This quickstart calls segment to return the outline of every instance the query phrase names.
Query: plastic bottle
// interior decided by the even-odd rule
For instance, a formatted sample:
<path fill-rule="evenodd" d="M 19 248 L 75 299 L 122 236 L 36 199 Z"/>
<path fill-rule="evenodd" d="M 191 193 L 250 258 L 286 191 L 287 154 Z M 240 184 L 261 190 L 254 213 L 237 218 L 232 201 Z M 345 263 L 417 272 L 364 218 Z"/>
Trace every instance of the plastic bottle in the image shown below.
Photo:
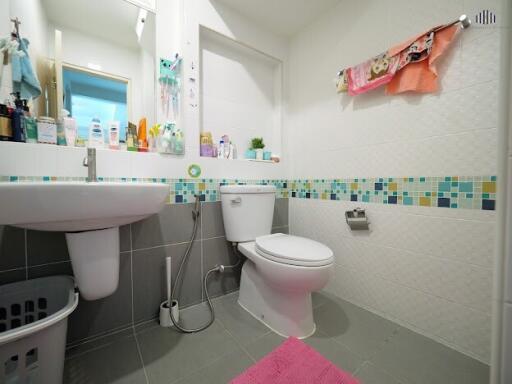
<path fill-rule="evenodd" d="M 147 133 L 147 122 L 146 118 L 142 118 L 139 122 L 138 134 L 137 135 L 138 144 L 137 148 L 139 152 L 147 152 L 148 150 Z"/>
<path fill-rule="evenodd" d="M 218 157 L 219 159 L 223 159 L 225 154 L 225 144 L 223 140 L 220 140 L 219 146 L 218 149 Z"/>
<path fill-rule="evenodd" d="M 236 149 L 235 145 L 231 142 L 229 144 L 229 153 L 228 158 L 231 159 L 236 159 L 237 157 Z"/>
<path fill-rule="evenodd" d="M 20 93 L 16 91 L 15 96 L 15 108 L 12 113 L 12 125 L 13 141 L 18 142 L 25 142 L 26 140 L 25 115 L 24 117 L 23 103 L 20 97 Z"/>
<path fill-rule="evenodd" d="M 11 115 L 7 106 L 8 105 L 0 104 L 0 141 L 12 141 L 12 126 Z"/>
<path fill-rule="evenodd" d="M 99 117 L 94 117 L 89 126 L 89 134 L 88 147 L 93 148 L 104 148 L 104 136 L 103 131 Z"/>
<path fill-rule="evenodd" d="M 108 129 L 109 147 L 110 149 L 114 149 L 116 150 L 120 148 L 119 142 L 119 138 L 120 122 L 118 121 L 110 121 L 108 124 Z"/>
<path fill-rule="evenodd" d="M 77 132 L 76 120 L 73 118 L 69 116 L 69 111 L 68 111 L 64 109 L 62 110 L 64 118 L 62 118 L 64 127 L 64 132 L 66 144 L 68 146 L 76 146 Z"/>
<path fill-rule="evenodd" d="M 37 143 L 37 122 L 35 118 L 31 115 L 29 108 L 27 104 L 27 100 L 23 100 L 23 107 L 25 119 L 26 138 L 26 142 L 29 143 Z"/>

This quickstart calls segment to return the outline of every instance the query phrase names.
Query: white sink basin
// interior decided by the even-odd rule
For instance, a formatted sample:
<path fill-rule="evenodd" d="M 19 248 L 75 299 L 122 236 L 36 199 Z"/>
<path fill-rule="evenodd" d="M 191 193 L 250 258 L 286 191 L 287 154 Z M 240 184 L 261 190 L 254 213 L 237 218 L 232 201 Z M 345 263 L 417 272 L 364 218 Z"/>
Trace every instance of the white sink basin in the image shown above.
<path fill-rule="evenodd" d="M 36 230 L 72 232 L 103 229 L 132 223 L 157 212 L 162 209 L 169 193 L 169 185 L 160 183 L 84 182 L 21 182 L 17 183 L 0 183 L 0 224 L 7 224 L 19 227 Z"/>
<path fill-rule="evenodd" d="M 119 274 L 119 226 L 135 222 L 161 210 L 169 193 L 169 185 L 159 183 L 63 182 L 20 182 L 18 183 L 0 183 L 0 223 L 35 230 L 66 232 L 66 238 L 70 257 L 76 282 L 82 297 L 88 300 L 95 300 L 111 295 L 118 288 Z"/>

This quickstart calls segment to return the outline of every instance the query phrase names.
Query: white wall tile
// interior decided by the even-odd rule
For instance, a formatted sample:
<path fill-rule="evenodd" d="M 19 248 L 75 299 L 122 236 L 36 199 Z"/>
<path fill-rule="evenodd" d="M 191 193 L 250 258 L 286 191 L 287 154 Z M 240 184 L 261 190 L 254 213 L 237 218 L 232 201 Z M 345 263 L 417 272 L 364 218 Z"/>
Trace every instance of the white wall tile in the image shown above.
<path fill-rule="evenodd" d="M 494 218 L 482 211 L 473 211 L 470 216 L 463 210 L 450 210 L 439 208 L 399 207 L 375 204 L 363 204 L 370 221 L 370 231 L 350 231 L 345 221 L 344 212 L 362 203 L 324 200 L 290 199 L 290 230 L 292 234 L 312 238 L 329 246 L 334 251 L 336 267 L 332 279 L 327 288 L 332 293 L 385 316 L 483 361 L 489 361 L 489 348 L 492 281 L 492 267 L 494 244 Z"/>

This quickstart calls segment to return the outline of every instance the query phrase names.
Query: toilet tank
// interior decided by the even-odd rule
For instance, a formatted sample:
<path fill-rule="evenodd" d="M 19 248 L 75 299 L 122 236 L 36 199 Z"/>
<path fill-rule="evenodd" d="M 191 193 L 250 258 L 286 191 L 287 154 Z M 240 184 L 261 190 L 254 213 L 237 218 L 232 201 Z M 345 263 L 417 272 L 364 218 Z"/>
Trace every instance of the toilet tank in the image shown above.
<path fill-rule="evenodd" d="M 256 237 L 271 234 L 276 188 L 270 185 L 226 185 L 220 187 L 222 210 L 224 224 L 226 235 L 226 239 L 231 242 L 241 242 L 254 241 Z"/>

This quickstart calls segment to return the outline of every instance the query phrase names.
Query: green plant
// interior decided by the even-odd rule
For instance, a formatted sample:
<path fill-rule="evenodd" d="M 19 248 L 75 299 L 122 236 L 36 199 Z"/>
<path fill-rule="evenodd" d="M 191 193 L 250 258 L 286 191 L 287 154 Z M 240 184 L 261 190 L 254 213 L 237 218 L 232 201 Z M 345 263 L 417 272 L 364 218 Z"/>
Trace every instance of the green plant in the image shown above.
<path fill-rule="evenodd" d="M 263 138 L 253 138 L 251 141 L 251 148 L 254 150 L 258 149 L 262 149 L 266 146 L 265 145 L 263 141 Z"/>

